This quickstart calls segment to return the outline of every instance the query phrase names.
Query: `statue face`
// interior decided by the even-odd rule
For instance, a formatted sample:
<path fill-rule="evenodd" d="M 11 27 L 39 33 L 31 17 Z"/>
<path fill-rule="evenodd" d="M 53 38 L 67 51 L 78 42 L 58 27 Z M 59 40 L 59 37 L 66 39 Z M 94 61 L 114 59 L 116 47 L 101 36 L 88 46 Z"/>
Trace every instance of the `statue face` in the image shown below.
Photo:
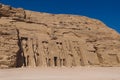
<path fill-rule="evenodd" d="M 38 46 L 39 45 L 33 45 L 33 51 L 35 51 L 36 53 Z"/>
<path fill-rule="evenodd" d="M 46 50 L 48 47 L 48 41 L 42 41 L 43 46 Z"/>
<path fill-rule="evenodd" d="M 27 40 L 23 39 L 21 43 L 22 43 L 22 47 L 25 48 L 26 48 L 27 44 Z"/>
<path fill-rule="evenodd" d="M 61 49 L 62 49 L 62 42 L 56 42 L 58 48 Z"/>

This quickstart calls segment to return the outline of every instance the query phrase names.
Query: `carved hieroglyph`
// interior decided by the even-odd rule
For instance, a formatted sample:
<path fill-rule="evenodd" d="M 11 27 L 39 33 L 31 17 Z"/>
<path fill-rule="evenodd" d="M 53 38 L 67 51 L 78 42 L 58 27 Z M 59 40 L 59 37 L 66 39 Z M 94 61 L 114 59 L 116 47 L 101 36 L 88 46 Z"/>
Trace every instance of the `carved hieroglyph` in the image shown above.
<path fill-rule="evenodd" d="M 22 67 L 65 67 L 86 66 L 120 66 L 120 35 L 112 29 L 108 28 L 105 24 L 100 21 L 82 16 L 70 15 L 65 15 L 61 14 L 57 15 L 53 14 L 42 13 L 30 11 L 19 8 L 18 9 L 8 6 L 0 4 L 0 68 Z"/>

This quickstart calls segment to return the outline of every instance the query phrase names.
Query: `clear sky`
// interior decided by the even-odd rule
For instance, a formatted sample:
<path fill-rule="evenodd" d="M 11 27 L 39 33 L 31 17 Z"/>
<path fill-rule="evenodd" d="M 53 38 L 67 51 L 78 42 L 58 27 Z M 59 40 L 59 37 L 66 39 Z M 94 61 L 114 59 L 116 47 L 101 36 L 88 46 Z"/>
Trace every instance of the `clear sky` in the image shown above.
<path fill-rule="evenodd" d="M 52 13 L 59 14 L 69 14 L 82 15 L 87 16 L 89 17 L 98 19 L 104 22 L 105 24 L 114 29 L 120 33 L 120 0 L 0 0 L 0 4 L 1 3 L 13 6 L 14 7 L 21 7 L 25 9 L 30 10 L 42 12 Z"/>

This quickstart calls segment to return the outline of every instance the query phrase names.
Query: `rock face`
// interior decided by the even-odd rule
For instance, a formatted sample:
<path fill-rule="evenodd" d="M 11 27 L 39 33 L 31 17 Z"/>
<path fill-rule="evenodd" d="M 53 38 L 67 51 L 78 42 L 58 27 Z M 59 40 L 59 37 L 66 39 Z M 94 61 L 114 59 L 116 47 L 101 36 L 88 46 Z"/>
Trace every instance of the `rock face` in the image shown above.
<path fill-rule="evenodd" d="M 66 66 L 64 67 L 85 66 L 120 66 L 120 36 L 118 33 L 111 29 L 101 22 L 95 19 L 88 18 L 83 16 L 67 15 L 61 15 L 63 14 L 58 15 L 43 13 L 36 12 L 20 9 L 16 9 L 9 6 L 4 5 L 0 4 L 0 68 L 24 67 L 59 67 Z"/>
<path fill-rule="evenodd" d="M 0 24 L 0 67 L 2 68 L 15 67 L 16 61 L 16 52 L 17 52 L 19 47 L 18 46 L 17 44 L 18 40 L 17 33 L 16 29 L 10 25 L 6 24 L 2 24 L 4 25 Z M 1 19 L 0 22 L 1 24 Z"/>

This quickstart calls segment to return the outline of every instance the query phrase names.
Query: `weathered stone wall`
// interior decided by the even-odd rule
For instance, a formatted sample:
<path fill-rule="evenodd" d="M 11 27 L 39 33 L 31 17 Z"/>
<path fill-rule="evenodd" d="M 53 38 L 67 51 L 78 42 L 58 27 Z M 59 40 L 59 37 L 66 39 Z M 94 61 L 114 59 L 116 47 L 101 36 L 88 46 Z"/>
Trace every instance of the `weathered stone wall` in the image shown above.
<path fill-rule="evenodd" d="M 30 33 L 27 35 L 23 35 L 23 34 L 19 37 L 21 37 L 21 46 L 25 47 L 26 45 L 26 48 L 23 48 L 23 53 L 26 60 L 25 59 L 25 63 L 22 63 L 26 66 L 30 66 L 34 67 L 38 66 L 42 67 L 50 67 L 59 66 L 57 67 L 65 66 L 69 67 L 76 66 L 119 66 L 120 62 L 119 51 L 119 45 L 117 44 L 120 44 L 119 41 L 117 43 L 116 40 L 110 40 L 110 39 L 106 41 L 100 41 L 100 43 L 98 38 L 98 40 L 94 40 L 92 41 L 87 39 L 87 41 L 82 38 L 83 37 L 78 37 L 70 35 L 66 37 L 64 36 L 60 37 L 58 36 L 55 38 L 53 38 L 44 34 L 34 37 L 38 34 L 34 34 L 34 36 L 30 35 Z"/>
<path fill-rule="evenodd" d="M 15 28 L 11 27 L 11 25 L 1 25 L 0 23 L 0 68 L 5 68 L 16 67 L 16 54 L 18 50 L 18 45 L 17 44 L 18 40 L 17 36 L 17 32 Z"/>
<path fill-rule="evenodd" d="M 86 66 L 120 66 L 120 36 L 118 33 L 111 29 L 101 22 L 97 20 L 88 18 L 83 16 L 67 15 L 58 15 L 43 13 L 29 11 L 21 9 L 16 9 L 9 6 L 1 5 L 0 8 L 0 61 L 0 68 L 21 67 L 60 67 L 64 66 L 65 67 Z"/>

